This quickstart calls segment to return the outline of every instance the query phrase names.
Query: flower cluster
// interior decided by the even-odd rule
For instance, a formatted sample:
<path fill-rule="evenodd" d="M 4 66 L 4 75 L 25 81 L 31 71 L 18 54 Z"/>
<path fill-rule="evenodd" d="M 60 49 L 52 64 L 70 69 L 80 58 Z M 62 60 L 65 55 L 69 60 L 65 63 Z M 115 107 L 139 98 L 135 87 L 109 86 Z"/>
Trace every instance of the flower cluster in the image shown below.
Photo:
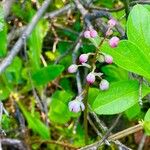
<path fill-rule="evenodd" d="M 117 24 L 116 20 L 112 19 L 111 18 L 108 22 L 108 29 L 106 33 L 106 36 L 109 36 L 113 34 L 112 28 L 116 26 Z M 113 48 L 117 47 L 119 43 L 120 39 L 117 37 L 116 36 L 112 37 L 109 41 L 109 45 Z"/>
<path fill-rule="evenodd" d="M 100 78 L 99 89 L 103 91 L 109 89 L 109 82 L 101 77 L 104 75 L 100 72 L 95 72 L 96 68 L 96 65 L 94 64 L 92 64 L 92 66 L 89 64 L 88 63 L 89 60 L 92 55 L 94 55 L 94 59 L 96 59 L 94 63 L 96 63 L 96 61 L 99 61 L 100 63 L 104 63 L 104 62 L 108 64 L 112 64 L 113 62 L 113 57 L 107 54 L 103 53 L 99 52 L 101 53 L 91 53 L 81 54 L 79 57 L 79 65 L 75 64 L 73 64 L 68 67 L 68 71 L 69 73 L 73 73 L 77 72 L 78 68 L 82 66 L 90 68 L 92 68 L 92 71 L 86 76 L 86 80 L 89 85 L 91 85 L 95 82 L 96 78 Z M 78 113 L 76 112 L 82 111 L 86 108 L 83 107 L 85 107 L 82 101 L 82 95 L 78 96 L 73 101 L 69 102 L 69 110 Z M 116 25 L 116 21 L 114 19 L 110 19 L 108 22 L 108 29 L 106 33 L 106 37 L 107 37 L 113 34 L 112 28 Z M 84 37 L 87 38 L 94 38 L 98 36 L 97 31 L 93 29 L 89 29 L 91 30 L 86 30 L 84 33 Z M 115 36 L 111 38 L 108 43 L 113 48 L 117 47 L 117 46 L 119 42 L 119 38 Z"/>
<path fill-rule="evenodd" d="M 87 29 L 84 33 L 84 37 L 87 38 L 94 38 L 98 35 L 96 30 L 92 29 L 88 30 Z"/>

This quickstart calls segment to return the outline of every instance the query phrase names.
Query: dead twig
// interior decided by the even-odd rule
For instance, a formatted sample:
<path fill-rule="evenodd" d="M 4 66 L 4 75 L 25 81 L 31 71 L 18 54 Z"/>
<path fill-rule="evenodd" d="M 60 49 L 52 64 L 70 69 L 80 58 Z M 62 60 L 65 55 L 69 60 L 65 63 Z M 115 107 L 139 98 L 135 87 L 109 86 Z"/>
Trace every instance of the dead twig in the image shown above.
<path fill-rule="evenodd" d="M 6 146 L 10 148 L 10 147 L 13 148 L 20 150 L 27 150 L 27 149 L 23 142 L 19 140 L 15 139 L 11 139 L 8 138 L 4 139 L 0 139 L 0 141 L 2 145 L 2 146 Z"/>
<path fill-rule="evenodd" d="M 146 135 L 143 135 L 142 139 L 141 140 L 139 145 L 138 150 L 143 150 L 144 145 L 146 140 Z"/>
<path fill-rule="evenodd" d="M 21 49 L 21 48 L 23 45 L 23 41 L 24 37 L 27 39 L 38 22 L 42 16 L 43 14 L 46 10 L 51 2 L 51 0 L 45 0 L 43 3 L 43 5 L 41 7 L 34 16 L 24 32 L 23 33 L 22 35 L 18 40 L 14 46 L 11 50 L 9 54 L 7 56 L 0 64 L 0 73 L 2 73 L 12 62 L 14 58 L 18 53 Z"/>
<path fill-rule="evenodd" d="M 7 18 L 10 13 L 11 9 L 11 8 L 13 4 L 16 0 L 3 0 L 2 3 L 3 8 L 4 12 L 4 17 Z"/>

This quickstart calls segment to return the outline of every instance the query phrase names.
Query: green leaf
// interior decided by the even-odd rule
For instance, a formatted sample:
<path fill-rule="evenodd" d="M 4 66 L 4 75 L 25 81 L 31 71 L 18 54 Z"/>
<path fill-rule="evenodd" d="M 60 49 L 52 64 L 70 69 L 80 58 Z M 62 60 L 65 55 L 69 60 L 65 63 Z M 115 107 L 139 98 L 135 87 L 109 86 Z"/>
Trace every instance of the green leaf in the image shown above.
<path fill-rule="evenodd" d="M 149 108 L 144 118 L 144 121 L 150 121 L 150 110 Z"/>
<path fill-rule="evenodd" d="M 60 8 L 64 6 L 64 4 L 63 0 L 54 0 L 55 6 L 58 8 Z"/>
<path fill-rule="evenodd" d="M 8 86 L 2 86 L 4 85 L 0 84 L 0 100 L 4 100 L 8 98 L 10 93 L 10 90 L 6 87 Z"/>
<path fill-rule="evenodd" d="M 53 80 L 61 74 L 64 69 L 65 68 L 61 65 L 50 65 L 48 66 L 43 68 L 39 70 L 32 75 L 32 79 L 33 79 L 36 85 L 44 85 Z"/>
<path fill-rule="evenodd" d="M 102 71 L 105 75 L 107 80 L 110 81 L 117 81 L 124 80 L 128 80 L 128 72 L 125 70 L 115 65 L 107 65 L 102 67 Z"/>
<path fill-rule="evenodd" d="M 0 57 L 4 57 L 6 55 L 7 49 L 7 29 L 6 25 L 4 21 L 4 12 L 2 7 L 0 5 Z"/>
<path fill-rule="evenodd" d="M 68 106 L 69 101 L 72 99 L 73 95 L 72 95 L 69 93 L 65 91 L 58 91 L 54 93 L 52 97 L 52 100 L 50 106 L 49 116 L 50 120 L 56 123 L 64 124 L 68 122 L 71 118 L 71 117 L 75 117 L 80 113 L 76 114 L 74 113 L 69 111 Z"/>
<path fill-rule="evenodd" d="M 133 43 L 126 40 L 123 40 L 122 42 L 121 40 L 117 48 L 112 48 L 107 44 L 106 43 L 102 46 L 101 50 L 106 53 L 111 55 L 113 58 L 115 63 L 119 66 L 126 70 L 130 71 L 143 76 L 150 79 L 150 62 L 148 58 L 147 60 L 146 54 L 142 51 L 144 50 L 140 49 L 134 44 Z"/>
<path fill-rule="evenodd" d="M 147 135 L 150 136 L 150 110 L 149 108 L 144 118 L 144 129 Z"/>
<path fill-rule="evenodd" d="M 127 110 L 126 109 L 125 114 L 129 120 L 131 120 L 136 119 L 136 115 L 137 116 L 141 113 L 141 109 L 138 103 L 134 105 Z"/>
<path fill-rule="evenodd" d="M 137 103 L 138 103 L 139 84 L 137 81 L 131 80 L 127 80 L 129 81 L 124 81 L 118 82 L 111 84 L 109 90 L 107 91 L 100 91 L 99 94 L 95 100 L 93 104 L 93 110 L 98 114 L 115 114 L 120 113 L 128 109 Z M 147 87 L 143 85 L 142 88 L 142 97 L 143 97 L 150 92 L 150 88 Z"/>
<path fill-rule="evenodd" d="M 88 101 L 91 106 L 92 106 L 93 103 L 97 96 L 98 96 L 100 89 L 96 88 L 89 88 L 88 97 Z"/>
<path fill-rule="evenodd" d="M 42 21 L 39 22 L 35 28 L 30 36 L 28 41 L 29 51 L 29 64 L 32 68 L 32 72 L 34 72 L 40 69 L 40 66 L 41 62 L 40 57 L 42 49 L 42 46 L 43 40 L 48 30 L 48 22 L 42 20 Z"/>
<path fill-rule="evenodd" d="M 127 27 L 127 33 L 128 39 L 136 44 L 141 50 L 145 55 L 149 61 L 150 63 L 150 58 L 149 60 L 150 54 L 150 35 L 150 13 L 146 8 L 141 5 L 138 5 L 134 6 L 128 18 Z"/>
<path fill-rule="evenodd" d="M 27 121 L 29 126 L 32 130 L 38 134 L 44 139 L 49 139 L 50 137 L 50 133 L 48 128 L 45 124 L 44 125 L 42 121 L 41 123 L 41 120 L 31 115 L 23 105 L 19 102 L 18 101 L 19 106 L 23 113 Z"/>
<path fill-rule="evenodd" d="M 7 76 L 8 80 L 8 81 L 12 83 L 12 82 L 16 84 L 17 82 L 18 84 L 21 79 L 21 73 L 22 65 L 22 61 L 19 57 L 15 57 L 13 61 L 10 66 L 6 69 L 5 75 Z"/>

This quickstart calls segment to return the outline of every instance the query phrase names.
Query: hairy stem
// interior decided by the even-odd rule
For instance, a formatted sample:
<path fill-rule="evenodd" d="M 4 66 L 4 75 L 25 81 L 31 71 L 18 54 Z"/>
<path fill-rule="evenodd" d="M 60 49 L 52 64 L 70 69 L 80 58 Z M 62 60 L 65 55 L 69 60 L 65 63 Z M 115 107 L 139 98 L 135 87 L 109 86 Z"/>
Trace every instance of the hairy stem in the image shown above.
<path fill-rule="evenodd" d="M 88 118 L 87 120 L 88 116 L 88 94 L 89 86 L 90 85 L 86 84 L 85 91 L 86 91 L 84 99 L 85 110 L 84 111 L 84 123 L 85 137 L 85 145 L 89 144 L 88 143 Z"/>

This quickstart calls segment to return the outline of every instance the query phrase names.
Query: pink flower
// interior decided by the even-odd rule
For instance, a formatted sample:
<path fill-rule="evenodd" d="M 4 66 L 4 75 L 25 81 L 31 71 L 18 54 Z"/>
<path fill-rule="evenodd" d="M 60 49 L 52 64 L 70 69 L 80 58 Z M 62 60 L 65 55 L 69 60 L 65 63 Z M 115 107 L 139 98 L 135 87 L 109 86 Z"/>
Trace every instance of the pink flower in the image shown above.
<path fill-rule="evenodd" d="M 83 33 L 83 34 L 85 38 L 91 38 L 90 31 L 88 30 Z"/>
<path fill-rule="evenodd" d="M 111 64 L 113 61 L 113 57 L 109 55 L 105 55 L 104 58 L 106 63 Z"/>
<path fill-rule="evenodd" d="M 75 73 L 77 71 L 78 67 L 76 64 L 73 64 L 68 67 L 68 72 L 71 73 Z"/>
<path fill-rule="evenodd" d="M 103 79 L 102 79 L 99 85 L 100 89 L 103 90 L 107 90 L 109 87 L 109 82 L 107 80 Z"/>
<path fill-rule="evenodd" d="M 116 20 L 112 19 L 111 18 L 108 22 L 108 24 L 110 27 L 114 27 L 116 24 Z"/>
<path fill-rule="evenodd" d="M 90 34 L 91 38 L 95 38 L 97 35 L 97 31 L 93 29 L 91 31 L 90 29 Z"/>
<path fill-rule="evenodd" d="M 91 73 L 88 74 L 86 78 L 86 80 L 89 84 L 93 84 L 95 81 L 95 74 L 91 72 Z"/>
<path fill-rule="evenodd" d="M 80 101 L 76 99 L 74 100 L 69 102 L 68 107 L 69 105 L 69 110 L 74 112 L 77 113 L 80 111 L 84 111 L 85 107 L 82 101 Z"/>
<path fill-rule="evenodd" d="M 118 44 L 120 40 L 119 38 L 115 36 L 116 37 L 112 37 L 109 41 L 109 45 L 113 48 L 117 47 Z"/>
<path fill-rule="evenodd" d="M 88 60 L 88 56 L 90 55 L 86 54 L 81 54 L 79 58 L 79 62 L 82 63 L 86 63 Z"/>

